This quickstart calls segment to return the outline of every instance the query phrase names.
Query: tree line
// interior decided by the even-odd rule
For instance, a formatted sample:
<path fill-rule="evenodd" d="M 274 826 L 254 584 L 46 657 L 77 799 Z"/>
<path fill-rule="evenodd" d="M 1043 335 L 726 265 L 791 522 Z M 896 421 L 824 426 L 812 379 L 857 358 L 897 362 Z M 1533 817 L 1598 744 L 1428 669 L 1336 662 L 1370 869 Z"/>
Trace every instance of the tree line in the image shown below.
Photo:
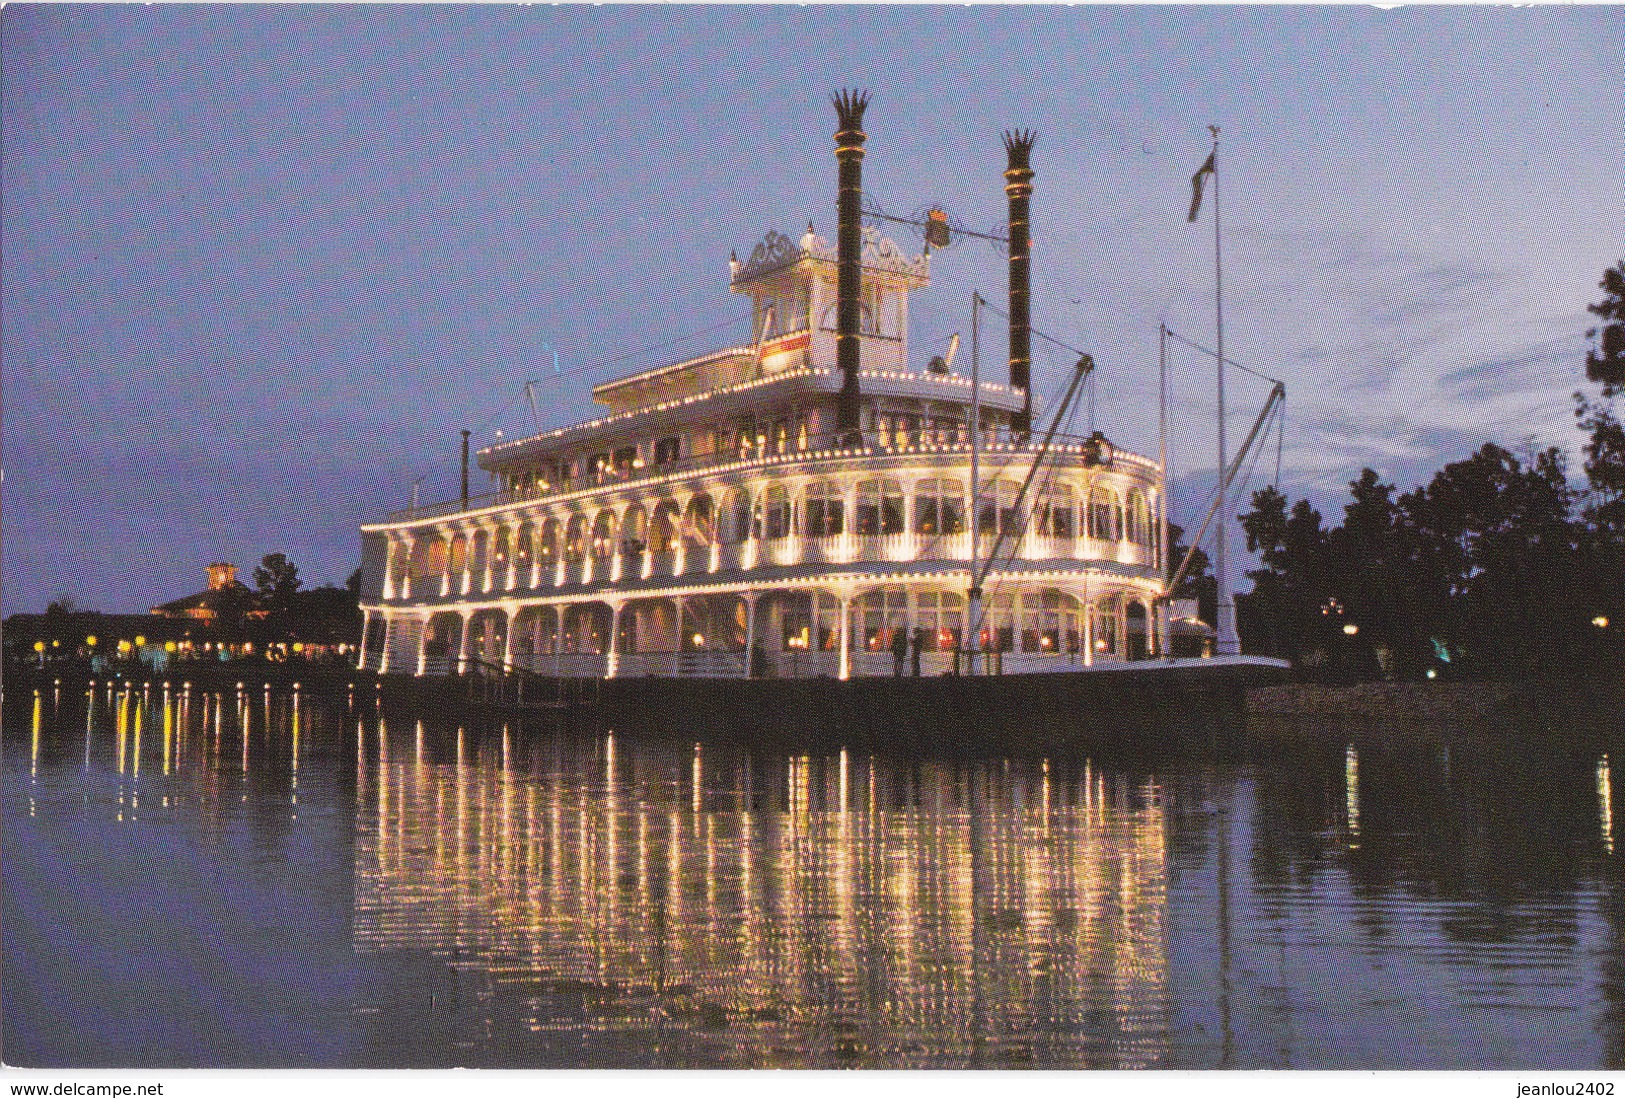
<path fill-rule="evenodd" d="M 1574 393 L 1575 413 L 1584 435 L 1584 483 L 1574 484 L 1558 447 L 1519 455 L 1491 442 L 1466 459 L 1445 465 L 1426 484 L 1400 494 L 1368 467 L 1352 482 L 1340 524 L 1331 527 L 1307 499 L 1290 500 L 1273 486 L 1252 493 L 1250 510 L 1237 517 L 1262 567 L 1249 573 L 1254 589 L 1237 599 L 1238 624 L 1246 651 L 1285 657 L 1309 672 L 1344 679 L 1384 677 L 1563 677 L 1621 668 L 1625 650 L 1625 433 L 1615 401 L 1625 390 L 1625 268 L 1625 261 L 1604 273 L 1604 301 L 1588 307 L 1602 322 L 1591 330 L 1585 375 L 1599 390 Z"/>
<path fill-rule="evenodd" d="M 265 643 L 303 642 L 314 644 L 354 644 L 359 642 L 361 619 L 359 608 L 360 568 L 351 574 L 343 588 L 329 584 L 305 589 L 296 566 L 282 553 L 267 554 L 253 570 L 253 589 L 237 580 L 213 593 L 214 628 L 221 640 L 250 640 Z"/>

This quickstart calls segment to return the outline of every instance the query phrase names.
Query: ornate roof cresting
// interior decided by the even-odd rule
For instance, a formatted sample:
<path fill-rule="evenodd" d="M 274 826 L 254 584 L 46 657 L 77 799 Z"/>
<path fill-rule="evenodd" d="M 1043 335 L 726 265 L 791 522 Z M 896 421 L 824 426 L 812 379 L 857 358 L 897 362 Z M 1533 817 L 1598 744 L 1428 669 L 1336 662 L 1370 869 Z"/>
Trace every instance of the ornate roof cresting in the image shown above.
<path fill-rule="evenodd" d="M 743 263 L 730 261 L 733 282 L 747 281 L 803 259 L 813 259 L 833 263 L 837 262 L 837 248 L 833 243 L 815 233 L 810 225 L 799 243 L 776 231 L 770 231 Z M 910 257 L 892 240 L 883 236 L 874 228 L 865 226 L 862 231 L 861 267 L 895 273 L 923 280 L 929 278 L 929 253 Z"/>

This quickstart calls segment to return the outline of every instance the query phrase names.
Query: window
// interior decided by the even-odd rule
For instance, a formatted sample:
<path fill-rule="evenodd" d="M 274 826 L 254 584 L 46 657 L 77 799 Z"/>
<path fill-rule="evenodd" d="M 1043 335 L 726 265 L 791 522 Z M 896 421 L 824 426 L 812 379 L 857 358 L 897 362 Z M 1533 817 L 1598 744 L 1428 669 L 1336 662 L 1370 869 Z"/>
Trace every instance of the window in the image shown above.
<path fill-rule="evenodd" d="M 637 449 L 634 445 L 615 449 L 612 459 L 613 470 L 616 479 L 626 479 L 630 477 L 637 463 Z"/>
<path fill-rule="evenodd" d="M 641 506 L 633 506 L 627 512 L 622 522 L 620 531 L 622 539 L 621 551 L 627 556 L 636 558 L 641 555 L 645 548 L 645 540 L 647 532 L 645 514 Z"/>
<path fill-rule="evenodd" d="M 1072 489 L 1066 485 L 1053 485 L 1040 495 L 1038 511 L 1039 531 L 1043 536 L 1058 538 L 1072 538 L 1075 531 L 1074 506 Z"/>
<path fill-rule="evenodd" d="M 681 441 L 679 437 L 667 437 L 656 441 L 654 448 L 654 465 L 662 466 L 674 463 L 679 460 L 681 451 Z"/>
<path fill-rule="evenodd" d="M 1126 539 L 1137 544 L 1146 545 L 1151 543 L 1151 525 L 1146 497 L 1142 491 L 1136 489 L 1129 492 L 1128 503 L 1125 511 Z"/>
<path fill-rule="evenodd" d="M 913 627 L 925 630 L 923 651 L 952 651 L 959 643 L 963 628 L 962 596 L 953 592 L 924 592 L 916 593 Z"/>
<path fill-rule="evenodd" d="M 1076 613 L 1070 601 L 1054 590 L 1024 592 L 1021 597 L 1022 611 L 1022 651 L 1027 653 L 1056 654 L 1065 651 L 1076 651 Z"/>
<path fill-rule="evenodd" d="M 906 630 L 908 626 L 907 592 L 901 588 L 887 588 L 866 592 L 861 598 L 859 604 L 862 616 L 860 640 L 864 650 L 881 651 L 889 650 L 895 630 Z"/>
<path fill-rule="evenodd" d="M 821 593 L 815 596 L 814 625 L 818 649 L 824 651 L 837 651 L 840 646 L 840 604 L 837 598 L 831 595 Z"/>
<path fill-rule="evenodd" d="M 994 594 L 985 604 L 984 619 L 980 633 L 980 641 L 984 648 L 991 651 L 1008 652 L 1013 651 L 1014 629 L 1014 599 L 1012 594 Z"/>
<path fill-rule="evenodd" d="M 587 521 L 584 515 L 576 514 L 571 517 L 568 524 L 564 548 L 564 557 L 567 562 L 576 562 L 585 558 L 587 546 Z"/>
<path fill-rule="evenodd" d="M 691 550 L 708 548 L 711 544 L 714 536 L 714 511 L 712 499 L 708 494 L 701 493 L 692 499 L 684 516 L 681 534 L 685 546 Z"/>
<path fill-rule="evenodd" d="M 758 537 L 769 539 L 781 538 L 789 535 L 791 528 L 791 507 L 787 491 L 784 487 L 775 485 L 768 488 L 759 500 L 757 506 L 756 524 Z"/>
<path fill-rule="evenodd" d="M 831 481 L 816 482 L 807 489 L 804 513 L 805 519 L 805 537 L 821 537 L 841 535 L 844 529 L 844 500 L 839 486 Z"/>
<path fill-rule="evenodd" d="M 613 511 L 606 509 L 599 512 L 594 523 L 591 542 L 591 552 L 596 559 L 605 560 L 613 556 L 616 548 L 616 518 Z"/>
<path fill-rule="evenodd" d="M 413 553 L 413 579 L 422 579 L 428 576 L 440 577 L 446 570 L 449 552 L 449 546 L 444 538 L 434 537 L 426 543 L 422 538 L 417 543 L 419 548 L 424 550 L 421 571 L 418 566 L 420 562 L 417 553 Z"/>
<path fill-rule="evenodd" d="M 1021 486 L 1014 481 L 998 480 L 983 493 L 979 501 L 979 534 L 986 535 L 1001 533 L 1011 536 L 1018 536 L 1022 531 L 1023 524 L 1016 505 Z"/>
<path fill-rule="evenodd" d="M 902 533 L 904 529 L 904 502 L 900 484 L 893 479 L 861 481 L 857 487 L 856 533 L 862 536 L 888 535 Z"/>
<path fill-rule="evenodd" d="M 809 649 L 812 642 L 812 614 L 803 611 L 787 610 L 783 618 L 783 651 L 797 651 Z"/>
<path fill-rule="evenodd" d="M 528 569 L 533 562 L 535 533 L 534 527 L 531 523 L 527 522 L 520 526 L 516 537 L 514 551 L 516 566 L 522 571 Z"/>
<path fill-rule="evenodd" d="M 560 545 L 560 525 L 558 520 L 550 518 L 544 524 L 541 542 L 539 549 L 539 562 L 544 568 L 552 565 L 558 560 Z"/>
<path fill-rule="evenodd" d="M 1105 488 L 1096 486 L 1090 493 L 1090 536 L 1103 540 L 1116 540 L 1119 536 L 1118 515 L 1120 514 L 1115 494 Z"/>
<path fill-rule="evenodd" d="M 649 537 L 651 551 L 658 553 L 675 552 L 679 542 L 677 527 L 680 519 L 675 501 L 665 501 L 658 505 L 650 524 Z"/>
<path fill-rule="evenodd" d="M 1096 655 L 1115 652 L 1117 647 L 1117 618 L 1116 607 L 1111 602 L 1091 607 L 1090 612 L 1093 622 L 1093 638 Z"/>
<path fill-rule="evenodd" d="M 748 493 L 742 489 L 736 488 L 730 490 L 724 498 L 722 509 L 719 515 L 719 540 L 725 544 L 735 544 L 746 540 L 750 535 L 750 502 Z"/>
<path fill-rule="evenodd" d="M 965 529 L 965 518 L 962 482 L 952 479 L 928 479 L 920 482 L 915 498 L 915 528 L 917 533 L 927 535 L 956 534 Z"/>

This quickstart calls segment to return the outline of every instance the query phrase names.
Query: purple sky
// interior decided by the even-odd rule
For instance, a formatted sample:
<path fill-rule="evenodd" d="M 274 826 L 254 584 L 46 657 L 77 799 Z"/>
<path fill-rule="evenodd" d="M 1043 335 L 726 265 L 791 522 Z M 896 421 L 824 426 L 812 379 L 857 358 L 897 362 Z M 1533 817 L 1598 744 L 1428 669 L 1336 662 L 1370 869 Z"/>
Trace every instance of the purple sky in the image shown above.
<path fill-rule="evenodd" d="M 308 584 L 342 582 L 358 562 L 358 525 L 406 502 L 421 476 L 425 501 L 455 494 L 457 428 L 475 428 L 476 445 L 528 429 L 523 382 L 540 378 L 544 426 L 588 417 L 590 384 L 745 339 L 745 301 L 726 292 L 728 251 L 746 253 L 768 229 L 834 228 L 833 90 L 852 85 L 870 90 L 867 198 L 898 215 L 938 202 L 972 229 L 1003 219 L 1001 129 L 1034 127 L 1034 325 L 1096 355 L 1096 423 L 1122 444 L 1155 454 L 1157 322 L 1212 345 L 1212 223 L 1185 224 L 1190 178 L 1222 125 L 1227 354 L 1289 383 L 1283 487 L 1339 505 L 1346 482 L 1368 463 L 1406 488 L 1485 442 L 1576 445 L 1568 394 L 1583 382 L 1586 312 L 1603 269 L 1622 258 L 1625 41 L 1619 8 L 1176 8 L 158 7 L 7 7 L 0 11 L 4 469 L 3 612 L 38 610 L 60 595 L 108 611 L 136 610 L 201 588 L 205 563 L 287 552 Z M 970 292 L 1003 299 L 1003 258 L 973 241 L 934 258 L 934 285 L 913 300 L 913 353 L 922 361 L 968 324 Z M 1176 479 L 1212 464 L 1211 367 L 1187 350 L 1175 355 Z M 1232 386 L 1232 439 L 1244 432 L 1266 390 L 1239 375 Z M 1050 400 L 1072 358 L 1036 344 L 1038 404 Z M 1181 510 L 1195 511 L 1199 486 L 1187 476 Z"/>

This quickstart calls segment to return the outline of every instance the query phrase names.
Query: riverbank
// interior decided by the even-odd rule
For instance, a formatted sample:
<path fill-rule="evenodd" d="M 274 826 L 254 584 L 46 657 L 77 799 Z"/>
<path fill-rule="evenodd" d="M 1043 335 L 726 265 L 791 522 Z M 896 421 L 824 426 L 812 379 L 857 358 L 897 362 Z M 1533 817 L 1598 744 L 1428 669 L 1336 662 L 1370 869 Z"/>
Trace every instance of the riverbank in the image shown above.
<path fill-rule="evenodd" d="M 938 750 L 1013 751 L 1116 747 L 1167 750 L 1246 743 L 1264 749 L 1342 742 L 1430 745 L 1467 741 L 1540 742 L 1625 751 L 1625 674 L 1619 680 L 1552 683 L 1454 682 L 1367 683 L 1345 686 L 1280 681 L 1284 669 L 1252 666 L 1225 668 L 1201 660 L 1204 666 L 1127 665 L 1111 672 L 979 678 L 751 680 L 632 678 L 612 680 L 536 680 L 528 684 L 524 708 L 490 703 L 491 690 L 479 679 L 379 676 L 340 664 L 188 663 L 159 672 L 126 671 L 120 679 L 104 674 L 96 679 L 211 691 L 287 689 L 404 712 L 483 720 L 535 720 L 643 731 L 659 736 L 708 737 L 767 745 L 859 744 L 918 752 Z M 7 668 L 5 685 L 12 690 L 85 688 L 88 668 Z"/>
<path fill-rule="evenodd" d="M 1438 743 L 1454 740 L 1499 740 L 1514 737 L 1600 748 L 1625 745 L 1625 677 L 1612 680 L 1578 680 L 1558 682 L 1423 682 L 1369 683 L 1341 686 L 1307 683 L 1274 684 L 1250 690 L 1245 700 L 1248 737 L 1256 742 L 1321 740 L 1330 736 Z"/>

